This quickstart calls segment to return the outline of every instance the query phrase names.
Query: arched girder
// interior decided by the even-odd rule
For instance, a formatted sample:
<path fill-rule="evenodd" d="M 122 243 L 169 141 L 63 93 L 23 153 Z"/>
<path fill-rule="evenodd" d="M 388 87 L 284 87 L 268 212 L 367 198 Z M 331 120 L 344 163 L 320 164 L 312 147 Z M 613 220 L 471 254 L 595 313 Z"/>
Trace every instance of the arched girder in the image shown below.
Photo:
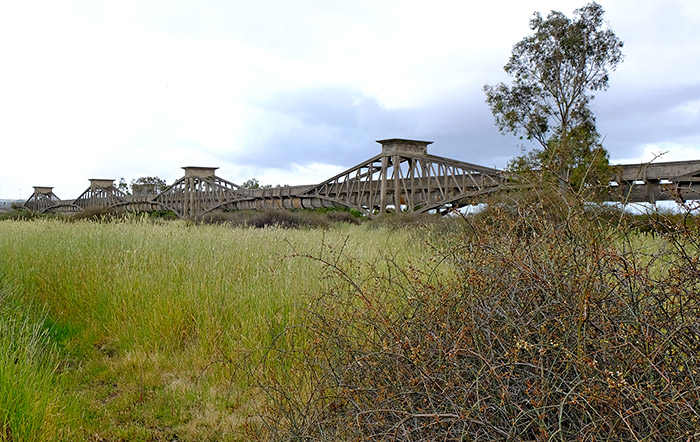
<path fill-rule="evenodd" d="M 432 204 L 420 207 L 415 210 L 416 213 L 423 213 L 432 210 L 438 210 L 449 205 L 454 208 L 463 207 L 472 203 L 469 199 L 474 197 L 486 195 L 504 190 L 502 187 L 497 187 L 475 191 L 465 194 L 455 196 L 446 200 L 437 202 Z"/>
<path fill-rule="evenodd" d="M 84 209 L 72 203 L 66 202 L 61 202 L 61 203 L 48 208 L 40 213 L 56 213 L 69 214 L 81 212 Z"/>
<path fill-rule="evenodd" d="M 293 195 L 285 195 L 281 197 L 256 197 L 244 198 L 228 201 L 212 207 L 201 213 L 204 214 L 220 209 L 225 210 L 275 210 L 308 209 L 314 209 L 334 207 L 344 207 L 356 209 L 370 214 L 371 212 L 364 208 L 358 206 L 348 205 L 347 202 L 335 199 L 322 197 L 301 197 Z"/>
<path fill-rule="evenodd" d="M 126 210 L 129 210 L 131 203 L 132 202 L 126 201 L 121 201 L 105 208 L 110 209 L 122 208 Z"/>
<path fill-rule="evenodd" d="M 210 207 L 203 211 L 201 214 L 209 213 L 216 210 L 229 208 L 234 207 L 240 203 L 244 203 L 248 202 L 253 204 L 257 199 L 249 197 L 245 198 L 240 198 L 221 202 Z"/>
<path fill-rule="evenodd" d="M 54 205 L 50 206 L 42 209 L 38 211 L 38 212 L 42 214 L 49 213 L 53 212 L 54 209 L 64 206 L 57 204 Z"/>
<path fill-rule="evenodd" d="M 346 201 L 341 200 L 336 198 L 320 196 L 314 196 L 313 198 L 318 200 L 327 201 L 331 203 L 335 206 L 345 207 L 345 208 L 357 210 L 363 213 L 368 216 L 372 216 L 374 212 L 370 209 L 354 204 L 350 204 Z M 319 208 L 317 207 L 310 207 L 313 208 Z"/>
<path fill-rule="evenodd" d="M 148 212 L 156 210 L 160 210 L 161 205 L 153 200 L 156 195 L 127 195 L 125 198 L 128 203 L 125 210 L 133 212 Z"/>

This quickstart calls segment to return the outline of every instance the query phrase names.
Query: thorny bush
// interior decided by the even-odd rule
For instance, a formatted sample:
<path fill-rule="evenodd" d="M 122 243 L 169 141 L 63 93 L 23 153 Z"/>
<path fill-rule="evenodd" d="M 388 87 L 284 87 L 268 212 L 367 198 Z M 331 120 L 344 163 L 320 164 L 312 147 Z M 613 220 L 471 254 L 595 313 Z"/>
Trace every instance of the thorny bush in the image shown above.
<path fill-rule="evenodd" d="M 478 216 L 464 218 L 464 233 L 436 249 L 435 265 L 448 272 L 424 272 L 387 263 L 369 268 L 369 277 L 360 278 L 362 264 L 344 259 L 341 250 L 326 250 L 318 257 L 337 278 L 336 288 L 311 302 L 304 327 L 286 333 L 302 332 L 309 341 L 303 348 L 294 348 L 286 338 L 269 348 L 261 363 L 289 366 L 282 376 L 269 369 L 257 381 L 267 397 L 256 436 L 276 440 L 524 441 L 577 440 L 698 440 L 700 434 L 700 271 L 698 222 L 663 226 L 653 238 L 616 223 L 580 202 L 562 200 L 560 205 L 521 201 L 516 208 L 495 204 Z M 664 224 L 663 216 L 653 221 Z"/>

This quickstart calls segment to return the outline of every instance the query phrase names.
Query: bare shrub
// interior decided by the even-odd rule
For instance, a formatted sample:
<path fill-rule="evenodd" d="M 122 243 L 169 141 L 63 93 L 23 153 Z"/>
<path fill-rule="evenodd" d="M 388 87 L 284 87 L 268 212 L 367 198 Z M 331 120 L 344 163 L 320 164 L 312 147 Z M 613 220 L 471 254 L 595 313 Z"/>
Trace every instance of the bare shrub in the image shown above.
<path fill-rule="evenodd" d="M 335 288 L 310 302 L 304 327 L 287 330 L 305 337 L 306 346 L 293 346 L 299 339 L 281 339 L 261 358 L 261 369 L 252 373 L 267 397 L 256 437 L 274 440 L 388 440 L 417 441 L 510 440 L 515 441 L 584 440 L 696 440 L 700 435 L 700 260 L 698 223 L 678 224 L 673 219 L 655 218 L 660 235 L 651 240 L 574 199 L 549 200 L 525 199 L 511 205 L 496 203 L 477 217 L 466 217 L 464 233 L 448 242 L 448 248 L 436 248 L 435 262 L 453 269 L 447 278 L 392 264 L 367 266 L 343 259 L 342 250 L 328 250 L 309 259 L 321 260 L 336 279 Z M 283 372 L 271 368 L 280 364 L 289 368 Z"/>

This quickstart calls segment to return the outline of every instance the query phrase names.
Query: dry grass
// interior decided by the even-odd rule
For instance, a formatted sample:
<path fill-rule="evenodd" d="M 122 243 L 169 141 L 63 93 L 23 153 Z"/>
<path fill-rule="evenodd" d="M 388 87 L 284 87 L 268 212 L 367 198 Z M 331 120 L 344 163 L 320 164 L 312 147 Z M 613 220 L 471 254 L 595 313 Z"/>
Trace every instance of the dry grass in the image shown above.
<path fill-rule="evenodd" d="M 0 273 L 15 287 L 21 304 L 46 311 L 46 320 L 38 325 L 56 351 L 57 369 L 48 372 L 52 381 L 82 411 L 70 425 L 79 439 L 98 440 L 244 440 L 242 427 L 259 401 L 243 369 L 253 355 L 270 345 L 280 332 L 303 321 L 303 309 L 316 294 L 326 291 L 331 284 L 322 277 L 322 266 L 316 262 L 291 257 L 296 254 L 316 254 L 324 245 L 344 248 L 344 254 L 368 262 L 379 261 L 386 253 L 403 262 L 418 261 L 431 253 L 419 233 L 406 230 L 373 230 L 343 223 L 329 230 L 311 229 L 306 230 L 233 228 L 223 225 L 194 225 L 184 222 L 154 223 L 142 217 L 122 221 L 64 222 L 59 220 L 9 221 L 0 222 Z M 281 365 L 273 370 L 285 371 L 286 367 Z M 48 387 L 37 384 L 36 388 L 42 391 Z"/>
<path fill-rule="evenodd" d="M 494 202 L 488 210 L 449 224 L 419 217 L 388 217 L 373 224 L 352 225 L 343 223 L 321 229 L 252 228 L 152 222 L 140 217 L 67 223 L 59 220 L 0 221 L 0 271 L 14 294 L 3 312 L 3 340 L 29 350 L 20 389 L 43 398 L 35 413 L 14 410 L 15 416 L 29 416 L 36 430 L 28 440 L 320 440 L 685 440 L 698 438 L 700 399 L 697 368 L 700 351 L 700 224 L 693 216 L 653 216 L 633 221 L 579 201 L 555 197 Z M 0 354 L 1 373 L 14 373 L 16 353 Z M 18 438 L 3 426 L 0 439 Z M 4 389 L 0 400 L 11 397 Z"/>

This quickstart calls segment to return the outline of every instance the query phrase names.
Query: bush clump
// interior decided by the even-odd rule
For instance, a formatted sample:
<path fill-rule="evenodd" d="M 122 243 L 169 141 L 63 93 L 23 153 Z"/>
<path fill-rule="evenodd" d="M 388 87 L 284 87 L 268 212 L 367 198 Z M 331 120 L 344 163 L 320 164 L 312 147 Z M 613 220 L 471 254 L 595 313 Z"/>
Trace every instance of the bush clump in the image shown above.
<path fill-rule="evenodd" d="M 0 220 L 33 220 L 41 217 L 45 217 L 47 215 L 40 214 L 37 212 L 31 211 L 24 207 L 13 204 L 12 208 L 6 211 L 0 212 Z"/>
<path fill-rule="evenodd" d="M 198 221 L 208 224 L 228 224 L 234 226 L 246 226 L 260 228 L 271 226 L 286 228 L 327 228 L 336 223 L 344 223 L 359 224 L 361 219 L 349 211 L 335 210 L 326 210 L 322 211 L 308 210 L 293 211 L 281 210 L 266 210 L 262 211 L 248 210 L 230 212 L 216 211 L 201 216 Z"/>
<path fill-rule="evenodd" d="M 304 348 L 271 347 L 262 363 L 287 363 L 291 368 L 284 378 L 268 375 L 256 378 L 268 397 L 257 436 L 277 440 L 351 440 L 450 441 L 483 440 L 537 441 L 564 440 L 698 440 L 700 434 L 700 233 L 696 223 L 673 225 L 674 220 L 655 219 L 655 223 L 670 223 L 653 238 L 644 236 L 623 223 L 615 224 L 581 202 L 562 199 L 561 205 L 522 201 L 515 207 L 495 204 L 476 217 L 466 217 L 464 233 L 449 240 L 434 261 L 450 268 L 449 277 L 435 278 L 436 272 L 426 273 L 390 265 L 372 267 L 373 277 L 358 279 L 357 264 L 334 256 L 316 257 L 339 277 L 335 289 L 311 301 L 303 331 L 308 343 Z"/>
<path fill-rule="evenodd" d="M 126 213 L 116 208 L 111 208 L 91 207 L 72 214 L 67 219 L 71 221 L 103 221 L 107 222 L 122 219 L 126 216 Z"/>

